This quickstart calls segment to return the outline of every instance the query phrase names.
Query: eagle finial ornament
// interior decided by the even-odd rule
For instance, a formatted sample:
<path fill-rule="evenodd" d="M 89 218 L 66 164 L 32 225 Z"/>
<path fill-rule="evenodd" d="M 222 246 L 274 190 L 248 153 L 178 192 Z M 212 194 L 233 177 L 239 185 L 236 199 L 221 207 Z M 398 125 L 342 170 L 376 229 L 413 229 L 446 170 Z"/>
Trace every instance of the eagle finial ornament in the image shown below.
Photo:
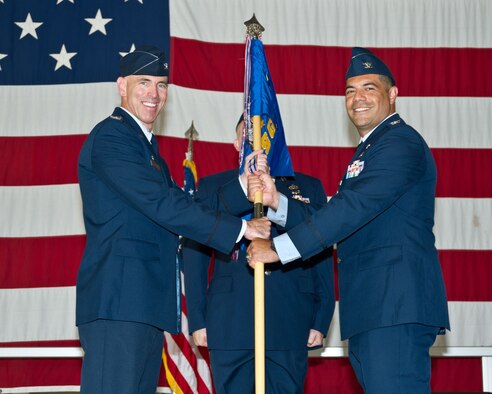
<path fill-rule="evenodd" d="M 260 37 L 262 33 L 265 29 L 264 28 L 259 22 L 256 18 L 255 14 L 253 14 L 252 18 L 245 22 L 244 23 L 246 27 L 246 34 L 252 36 L 250 37 L 256 39 L 260 38 Z"/>

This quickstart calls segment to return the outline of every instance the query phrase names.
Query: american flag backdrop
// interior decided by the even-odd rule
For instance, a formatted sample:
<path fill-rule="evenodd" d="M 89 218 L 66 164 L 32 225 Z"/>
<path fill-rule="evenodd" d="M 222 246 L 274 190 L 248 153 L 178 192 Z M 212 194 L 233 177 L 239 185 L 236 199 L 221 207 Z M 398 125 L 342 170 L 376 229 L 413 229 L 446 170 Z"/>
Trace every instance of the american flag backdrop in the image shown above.
<path fill-rule="evenodd" d="M 243 23 L 254 14 L 266 30 L 262 37 L 281 112 L 286 137 L 295 170 L 320 177 L 328 194 L 333 195 L 357 143 L 357 134 L 346 117 L 344 106 L 344 77 L 352 46 L 369 47 L 391 67 L 399 89 L 397 112 L 424 136 L 434 155 L 438 170 L 435 234 L 448 295 L 452 332 L 438 339 L 436 346 L 444 349 L 463 348 L 492 353 L 492 185 L 492 72 L 492 2 L 485 0 L 177 0 L 0 0 L 0 356 L 0 388 L 10 393 L 50 386 L 62 390 L 79 386 L 81 358 L 28 358 L 6 357 L 10 348 L 79 347 L 75 318 L 75 280 L 85 241 L 77 174 L 77 154 L 90 129 L 120 104 L 115 83 L 119 58 L 140 43 L 158 45 L 170 53 L 171 82 L 168 103 L 155 126 L 161 150 L 177 183 L 183 185 L 182 163 L 187 144 L 184 134 L 193 120 L 201 139 L 194 144 L 194 158 L 200 177 L 238 165 L 231 145 L 238 116 L 242 112 L 245 28 Z M 479 391 L 482 387 L 482 360 L 478 356 L 433 358 L 433 391 Z M 305 393 L 361 393 L 346 358 L 311 357 Z M 341 346 L 336 312 L 326 343 L 329 348 Z M 169 386 L 162 372 L 159 386 Z"/>

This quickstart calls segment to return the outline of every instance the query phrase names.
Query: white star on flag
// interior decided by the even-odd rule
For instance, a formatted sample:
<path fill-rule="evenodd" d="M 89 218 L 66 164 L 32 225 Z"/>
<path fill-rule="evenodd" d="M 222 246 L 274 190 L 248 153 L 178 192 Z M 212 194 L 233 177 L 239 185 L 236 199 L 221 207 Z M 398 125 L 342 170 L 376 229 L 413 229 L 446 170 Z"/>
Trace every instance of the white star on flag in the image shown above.
<path fill-rule="evenodd" d="M 120 56 L 123 57 L 127 55 L 129 53 L 134 52 L 136 48 L 134 43 L 132 43 L 130 50 L 127 52 L 119 52 Z"/>
<path fill-rule="evenodd" d="M 38 39 L 37 32 L 36 34 L 36 29 L 42 25 L 44 23 L 40 22 L 33 22 L 33 21 L 31 16 L 29 12 L 28 14 L 25 21 L 23 22 L 15 22 L 15 24 L 19 26 L 22 30 L 20 37 L 20 39 L 24 38 L 25 36 L 29 34 L 33 36 L 34 38 Z"/>
<path fill-rule="evenodd" d="M 9 55 L 0 53 L 0 60 L 1 60 Z M 0 66 L 0 72 L 2 69 L 0 64 Z"/>
<path fill-rule="evenodd" d="M 105 25 L 110 22 L 113 18 L 104 18 L 103 19 L 100 8 L 98 10 L 95 17 L 93 18 L 85 18 L 86 21 L 91 24 L 91 28 L 89 34 L 90 35 L 98 31 L 100 31 L 102 34 L 107 35 Z"/>
<path fill-rule="evenodd" d="M 61 48 L 60 53 L 56 54 L 56 53 L 49 55 L 52 57 L 57 61 L 55 68 L 55 72 L 56 71 L 63 66 L 67 67 L 71 70 L 72 69 L 71 65 L 70 60 L 73 57 L 78 53 L 76 52 L 70 53 L 66 51 L 65 45 L 63 44 Z"/>

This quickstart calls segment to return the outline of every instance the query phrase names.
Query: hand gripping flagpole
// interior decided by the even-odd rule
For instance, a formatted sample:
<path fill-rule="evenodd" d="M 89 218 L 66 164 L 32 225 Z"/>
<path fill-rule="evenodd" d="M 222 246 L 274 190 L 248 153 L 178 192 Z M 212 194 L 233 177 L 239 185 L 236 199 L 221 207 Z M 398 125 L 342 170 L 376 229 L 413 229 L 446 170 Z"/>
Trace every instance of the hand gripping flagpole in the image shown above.
<path fill-rule="evenodd" d="M 256 261 L 254 271 L 254 310 L 255 338 L 255 394 L 265 394 L 265 311 L 264 288 L 264 263 Z M 252 18 L 244 23 L 247 28 L 247 39 L 260 39 L 261 35 L 264 29 L 253 14 Z M 253 146 L 254 150 L 261 150 L 261 120 L 259 115 L 255 115 L 251 118 L 253 129 Z M 263 195 L 262 191 L 256 191 L 254 198 L 254 218 L 259 218 L 263 216 Z M 249 93 L 245 89 L 245 94 Z M 246 60 L 248 62 L 248 55 Z"/>

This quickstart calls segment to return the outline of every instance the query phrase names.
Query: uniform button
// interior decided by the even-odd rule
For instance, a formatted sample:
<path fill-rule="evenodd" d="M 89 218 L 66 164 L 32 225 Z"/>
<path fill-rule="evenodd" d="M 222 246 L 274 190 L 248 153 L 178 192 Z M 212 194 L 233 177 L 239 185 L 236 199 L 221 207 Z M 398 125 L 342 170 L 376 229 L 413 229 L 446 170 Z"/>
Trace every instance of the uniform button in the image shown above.
<path fill-rule="evenodd" d="M 265 270 L 265 272 L 264 272 L 266 276 L 267 276 L 271 275 L 271 271 L 269 270 Z"/>
<path fill-rule="evenodd" d="M 337 263 L 339 264 L 343 261 L 342 260 L 339 256 L 337 259 Z"/>

